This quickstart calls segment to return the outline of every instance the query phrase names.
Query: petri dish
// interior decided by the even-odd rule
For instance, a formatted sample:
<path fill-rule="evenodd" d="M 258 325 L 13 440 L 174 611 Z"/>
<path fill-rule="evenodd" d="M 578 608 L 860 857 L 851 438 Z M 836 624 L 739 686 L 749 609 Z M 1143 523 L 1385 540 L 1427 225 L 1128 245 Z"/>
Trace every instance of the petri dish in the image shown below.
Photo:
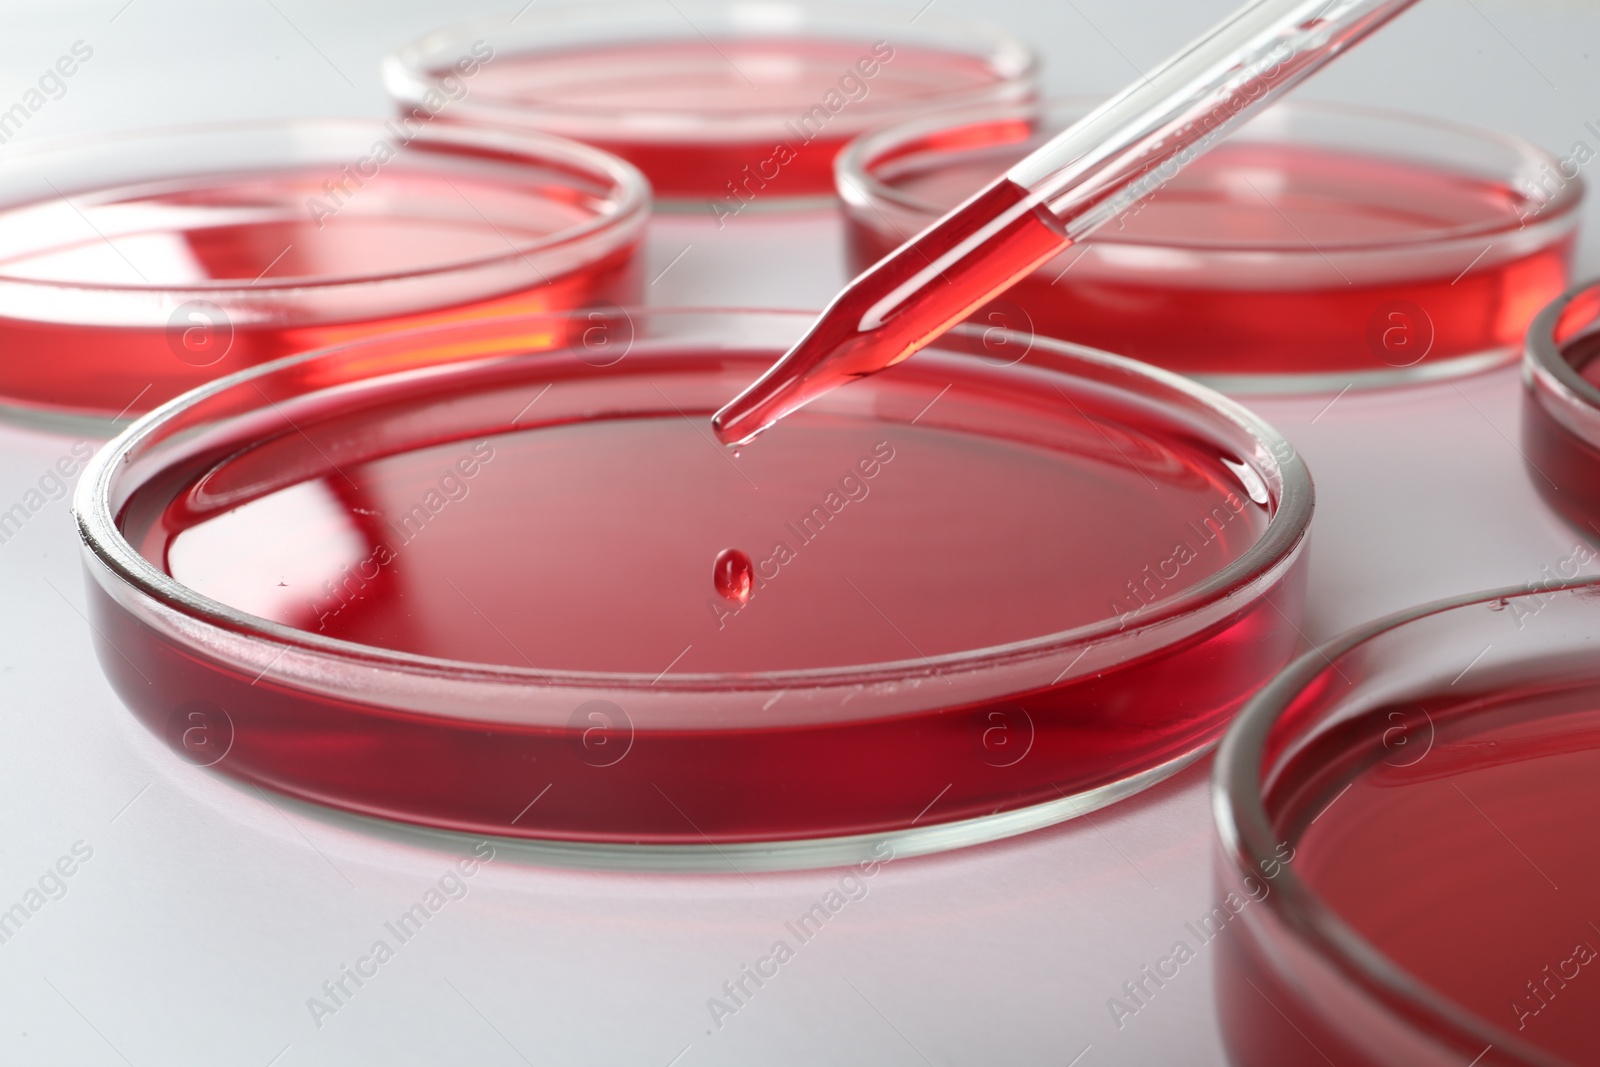
<path fill-rule="evenodd" d="M 1100 346 L 1238 391 L 1284 391 L 1384 384 L 1466 372 L 1515 359 L 1532 316 L 1567 286 L 1583 185 L 1547 153 L 1512 137 L 1402 114 L 1323 104 L 1281 103 L 1237 130 L 1147 198 L 974 314 L 973 321 Z M 850 268 L 863 270 L 1091 109 L 1096 101 L 1067 99 L 1046 105 L 988 108 L 925 117 L 862 137 L 839 156 L 835 169 L 846 216 Z"/>
<path fill-rule="evenodd" d="M 1435 603 L 1370 625 L 1305 656 L 1261 692 L 1239 716 L 1217 752 L 1213 803 L 1219 834 L 1216 905 L 1191 931 L 1195 940 L 1215 940 L 1216 986 L 1223 1040 L 1236 1067 L 1325 1062 L 1351 1067 L 1458 1065 L 1559 1065 L 1595 1062 L 1600 1046 L 1592 1021 L 1600 1000 L 1600 983 L 1587 982 L 1600 941 L 1588 903 L 1600 887 L 1600 853 L 1591 845 L 1600 799 L 1593 787 L 1600 764 L 1600 661 L 1594 652 L 1600 585 L 1571 578 L 1596 552 L 1581 542 L 1535 586 Z"/>
<path fill-rule="evenodd" d="M 394 52 L 383 61 L 383 81 L 403 112 L 422 110 L 446 120 L 536 129 L 589 142 L 629 160 L 646 173 L 659 200 L 686 209 L 711 212 L 722 224 L 743 212 L 833 199 L 832 159 L 844 144 L 867 129 L 943 108 L 1017 102 L 1032 98 L 1037 64 L 1030 50 L 995 26 L 926 12 L 913 21 L 905 9 L 885 6 L 764 2 L 552 5 L 438 30 Z"/>
<path fill-rule="evenodd" d="M 1590 284 L 1567 292 L 1539 314 L 1529 329 L 1523 366 L 1524 392 L 1521 437 L 1529 474 L 1544 500 L 1588 538 L 1600 540 L 1600 359 L 1600 285 Z"/>
<path fill-rule="evenodd" d="M 1086 349 L 1040 340 L 1021 361 L 1001 361 L 966 327 L 913 361 L 828 396 L 737 453 L 712 443 L 708 417 L 804 333 L 808 313 L 648 310 L 509 318 L 377 337 L 259 367 L 199 388 L 135 424 L 91 462 L 76 503 L 101 664 L 124 702 L 179 753 L 238 778 L 349 811 L 443 829 L 529 838 L 558 862 L 656 867 L 799 866 L 847 861 L 887 839 L 901 856 L 1005 836 L 1093 810 L 1173 772 L 1214 743 L 1231 714 L 1295 652 L 1312 489 L 1305 467 L 1278 434 L 1229 401 L 1181 378 Z M 717 592 L 728 548 L 750 560 L 744 606 Z"/>
<path fill-rule="evenodd" d="M 98 422 L 148 410 L 198 384 L 248 366 L 384 330 L 458 319 L 633 301 L 641 289 L 635 255 L 649 209 L 648 185 L 633 167 L 590 147 L 539 134 L 454 128 L 414 121 L 297 120 L 154 130 L 63 140 L 8 152 L 0 162 L 0 347 L 0 414 L 50 422 Z"/>

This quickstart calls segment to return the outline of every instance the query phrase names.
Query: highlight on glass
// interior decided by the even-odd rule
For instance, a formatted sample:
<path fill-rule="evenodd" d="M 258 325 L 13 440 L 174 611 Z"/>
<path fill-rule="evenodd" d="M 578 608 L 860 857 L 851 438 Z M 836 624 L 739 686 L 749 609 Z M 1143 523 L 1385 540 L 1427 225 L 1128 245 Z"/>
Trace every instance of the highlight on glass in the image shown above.
<path fill-rule="evenodd" d="M 885 5 L 687 0 L 670 4 L 561 3 L 526 6 L 516 13 L 440 29 L 394 52 L 383 62 L 383 81 L 404 114 L 423 111 L 448 121 L 541 130 L 591 143 L 632 161 L 648 176 L 658 198 L 677 207 L 712 213 L 723 226 L 739 214 L 833 198 L 832 159 L 844 144 L 867 129 L 950 107 L 1019 103 L 1033 97 L 1037 61 L 1029 49 L 1006 32 L 984 23 Z M 480 55 L 469 80 L 456 68 L 460 56 L 476 46 Z"/>
<path fill-rule="evenodd" d="M 1305 467 L 1281 436 L 1230 401 L 1180 377 L 1081 347 L 960 327 L 908 364 L 818 402 L 735 455 L 711 442 L 702 420 L 803 332 L 803 313 L 616 310 L 478 321 L 370 339 L 269 364 L 202 387 L 125 431 L 85 471 L 76 500 L 100 664 L 134 714 L 188 759 L 217 754 L 180 725 L 197 711 L 228 739 L 215 771 L 354 812 L 438 828 L 527 838 L 557 862 L 717 869 L 845 863 L 887 839 L 902 856 L 1007 836 L 1093 810 L 1168 775 L 1213 745 L 1232 714 L 1296 653 L 1313 489 Z"/>
<path fill-rule="evenodd" d="M 103 421 L 146 411 L 195 385 L 271 359 L 391 329 L 504 314 L 631 302 L 642 288 L 636 254 L 649 208 L 648 185 L 633 167 L 588 146 L 544 135 L 446 126 L 417 120 L 305 119 L 152 130 L 63 140 L 7 150 L 0 163 L 0 411 L 15 418 Z"/>

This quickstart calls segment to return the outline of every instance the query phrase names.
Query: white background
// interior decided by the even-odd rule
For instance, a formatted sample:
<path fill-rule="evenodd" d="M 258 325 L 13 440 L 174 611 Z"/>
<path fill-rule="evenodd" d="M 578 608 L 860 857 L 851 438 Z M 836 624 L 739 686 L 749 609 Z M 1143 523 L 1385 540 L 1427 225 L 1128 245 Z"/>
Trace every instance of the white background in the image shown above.
<path fill-rule="evenodd" d="M 1208 760 L 1138 798 L 1073 823 L 1001 844 L 891 865 L 715 1034 L 705 1003 L 838 879 L 838 872 L 680 877 L 571 873 L 496 861 L 319 1030 L 305 1004 L 443 873 L 456 854 L 413 840 L 380 840 L 315 810 L 238 788 L 178 761 L 131 720 L 103 681 L 87 641 L 76 549 L 65 503 L 54 503 L 0 551 L 0 908 L 8 906 L 79 839 L 95 850 L 69 886 L 0 950 L 0 1063 L 81 1065 L 622 1064 L 1104 1065 L 1221 1063 L 1205 953 L 1119 1031 L 1105 1003 L 1210 906 Z M 1535 497 L 1518 452 L 1518 375 L 1509 369 L 1458 383 L 1388 392 L 1253 402 L 1301 448 L 1318 482 L 1308 636 L 1317 640 L 1392 609 L 1474 589 L 1530 582 L 1570 552 L 1575 539 Z M 498 8 L 481 0 L 331 3 L 326 0 L 98 0 L 0 5 L 0 109 L 81 38 L 96 50 L 63 97 L 29 121 L 24 139 L 66 132 L 248 116 L 387 113 L 374 71 L 384 51 L 439 23 Z M 1562 155 L 1600 118 L 1600 10 L 1575 0 L 1428 0 L 1321 77 L 1301 95 L 1384 104 L 1517 132 Z M 650 278 L 684 254 L 650 289 L 651 302 L 816 307 L 843 281 L 836 225 L 750 216 L 720 232 L 701 220 L 672 220 L 652 233 Z M 1224 15 L 1232 0 L 936 0 L 939 11 L 1000 21 L 1042 51 L 1052 92 L 1100 92 L 1116 89 Z M 15 502 L 72 443 L 70 438 L 0 427 L 0 507 Z M 1579 273 L 1600 262 L 1591 225 Z"/>

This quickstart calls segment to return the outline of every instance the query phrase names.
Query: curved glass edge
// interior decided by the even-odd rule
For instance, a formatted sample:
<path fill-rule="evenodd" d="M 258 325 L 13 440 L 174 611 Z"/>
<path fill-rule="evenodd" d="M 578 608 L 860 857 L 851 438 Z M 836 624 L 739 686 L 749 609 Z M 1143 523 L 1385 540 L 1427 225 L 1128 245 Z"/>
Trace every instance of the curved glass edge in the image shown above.
<path fill-rule="evenodd" d="M 1228 884 L 1261 869 L 1275 857 L 1278 840 L 1261 793 L 1261 778 L 1267 738 L 1282 712 L 1341 660 L 1373 641 L 1417 623 L 1453 612 L 1525 597 L 1570 592 L 1600 600 L 1600 578 L 1590 577 L 1530 588 L 1518 586 L 1468 594 L 1400 611 L 1353 629 L 1299 657 L 1244 706 L 1219 743 L 1212 778 L 1212 808 L 1219 862 L 1228 866 L 1216 874 Z M 1262 901 L 1267 915 L 1311 957 L 1353 985 L 1386 1016 L 1398 1018 L 1430 1049 L 1447 1048 L 1451 1054 L 1482 1055 L 1491 1047 L 1498 1053 L 1489 1063 L 1514 1067 L 1573 1067 L 1475 1015 L 1412 978 L 1319 901 L 1290 865 L 1282 865 L 1271 892 Z M 1589 606 L 1600 617 L 1600 602 Z"/>
<path fill-rule="evenodd" d="M 418 279 L 447 277 L 508 264 L 526 264 L 529 255 L 551 254 L 598 242 L 594 259 L 641 238 L 652 205 L 649 181 L 633 164 L 588 144 L 534 130 L 444 125 L 423 127 L 406 142 L 447 149 L 478 147 L 512 154 L 511 165 L 553 165 L 607 184 L 607 210 L 573 227 L 519 243 L 509 242 L 505 252 L 397 273 L 290 279 L 285 283 L 259 285 L 232 279 L 177 285 L 87 285 L 11 277 L 0 271 L 0 287 L 7 291 L 70 295 L 119 294 L 174 301 L 199 295 L 216 300 L 243 300 L 257 304 L 281 295 L 357 289 Z M 102 152 L 119 148 L 138 153 L 146 142 L 168 139 L 286 135 L 302 131 L 360 132 L 363 138 L 380 132 L 393 135 L 381 120 L 364 118 L 305 118 L 155 127 L 98 135 L 71 134 L 33 141 L 0 159 L 0 182 L 8 170 L 42 161 L 47 165 L 63 165 L 54 158 L 81 151 Z M 173 163 L 168 176 L 190 172 L 181 160 Z"/>
<path fill-rule="evenodd" d="M 1006 107 L 973 107 L 944 111 L 868 132 L 850 142 L 835 159 L 836 187 L 852 223 L 868 227 L 888 238 L 886 211 L 905 211 L 911 229 L 934 220 L 940 211 L 874 178 L 872 168 L 875 161 L 915 141 L 967 126 L 1010 121 L 1035 121 L 1054 112 L 1092 109 L 1103 97 L 1071 96 Z M 1297 395 L 1345 390 L 1363 391 L 1447 381 L 1481 373 L 1521 360 L 1523 348 L 1512 344 L 1411 366 L 1344 372 L 1237 374 L 1194 372 L 1189 377 L 1223 393 L 1245 396 Z M 1277 104 L 1264 118 L 1290 123 L 1296 115 L 1338 121 L 1355 120 L 1440 131 L 1499 150 L 1532 166 L 1555 166 L 1554 156 L 1528 141 L 1491 130 L 1390 109 L 1311 101 L 1290 101 Z M 1496 242 L 1506 255 L 1561 240 L 1578 227 L 1577 210 L 1587 194 L 1582 179 L 1566 182 L 1540 211 L 1538 221 L 1516 230 L 1519 246 L 1508 253 L 1505 241 Z M 1183 246 L 1185 253 L 1226 261 L 1231 257 L 1255 258 L 1261 255 L 1322 255 L 1309 250 Z M 1478 234 L 1450 231 L 1409 243 L 1416 249 L 1471 240 Z M 1598 410 L 1592 439 L 1600 440 L 1600 391 L 1570 372 L 1562 377 L 1595 398 L 1589 403 Z M 1331 255 L 1370 256 L 1387 246 L 1356 245 L 1322 250 Z M 1113 235 L 1089 240 L 1119 246 L 1152 245 L 1137 238 Z M 1272 136 L 1260 118 L 1235 136 L 1262 139 Z"/>
<path fill-rule="evenodd" d="M 802 214 L 811 211 L 836 211 L 840 204 L 838 196 L 802 194 L 778 194 L 743 202 L 740 215 L 784 217 Z M 702 195 L 676 195 L 655 193 L 651 208 L 657 216 L 704 216 L 708 213 L 707 198 Z"/>
<path fill-rule="evenodd" d="M 1527 389 L 1541 399 L 1555 402 L 1544 407 L 1571 431 L 1590 442 L 1600 444 L 1600 387 L 1584 378 L 1563 354 L 1562 343 L 1600 330 L 1600 281 L 1580 284 L 1568 290 L 1538 313 L 1529 327 L 1524 352 L 1524 379 Z M 1568 313 L 1580 306 L 1590 314 L 1572 338 L 1558 339 Z"/>
<path fill-rule="evenodd" d="M 1192 374 L 1192 379 L 1224 394 L 1250 396 L 1287 396 L 1348 390 L 1358 392 L 1437 383 L 1468 377 L 1507 366 L 1517 361 L 1519 352 L 1512 346 L 1403 368 L 1343 373 L 1325 372 L 1302 374 L 1290 372 L 1274 375 Z"/>
<path fill-rule="evenodd" d="M 350 660 L 425 677 L 447 674 L 533 686 L 612 686 L 663 691 L 696 690 L 720 684 L 747 692 L 761 687 L 756 679 L 682 673 L 665 680 L 644 675 L 555 672 L 449 661 L 379 649 L 315 635 L 248 615 L 189 590 L 143 558 L 122 536 L 112 509 L 112 482 L 128 455 L 150 438 L 165 420 L 213 396 L 310 361 L 358 353 L 372 345 L 393 345 L 453 333 L 462 327 L 446 326 L 376 337 L 258 365 L 195 388 L 144 415 L 93 456 L 81 475 L 73 497 L 73 513 L 85 554 L 119 587 L 106 589 L 112 596 L 145 598 L 155 610 L 183 618 L 189 627 L 209 627 L 223 635 L 243 634 L 271 643 L 278 652 L 303 651 L 309 655 Z M 1301 556 L 1314 508 L 1314 491 L 1309 472 L 1296 450 L 1275 430 L 1239 404 L 1175 373 L 1070 343 L 1038 338 L 1032 348 L 1135 381 L 1153 382 L 1196 407 L 1219 416 L 1254 442 L 1269 484 L 1278 490 L 1277 507 L 1260 539 L 1231 564 L 1148 613 L 1137 625 L 1116 630 L 1119 639 L 1154 632 L 1177 618 L 1211 609 L 1227 614 L 1274 587 Z M 852 685 L 941 667 L 954 670 L 989 668 L 1065 645 L 1069 648 L 1103 639 L 1117 619 L 1099 625 L 1002 646 L 898 663 L 820 670 L 775 672 L 758 676 L 759 683 L 783 687 L 802 685 Z M 796 336 L 813 318 L 808 312 L 642 308 L 627 312 L 636 322 L 658 316 L 674 320 L 754 316 L 765 322 L 794 320 Z M 570 316 L 559 313 L 477 321 L 470 329 L 513 329 L 519 324 L 558 321 Z M 967 326 L 952 331 L 958 338 L 974 331 Z"/>
<path fill-rule="evenodd" d="M 10 403 L 0 402 L 0 425 L 39 430 L 57 434 L 81 436 L 102 441 L 109 441 L 131 425 L 134 420 L 127 417 L 112 418 L 85 413 L 32 408 Z"/>
<path fill-rule="evenodd" d="M 1104 97 L 1074 96 L 1000 106 L 992 105 L 954 108 L 871 130 L 852 140 L 834 160 L 834 174 L 840 199 L 847 207 L 868 213 L 862 217 L 876 226 L 885 208 L 898 209 L 930 223 L 944 212 L 876 179 L 873 166 L 882 157 L 916 141 L 967 126 L 1011 121 L 1034 122 L 1063 112 L 1090 111 Z M 1553 154 L 1524 139 L 1485 128 L 1392 109 L 1318 101 L 1283 101 L 1234 135 L 1234 139 L 1257 140 L 1271 137 L 1273 124 L 1281 127 L 1297 117 L 1405 127 L 1432 133 L 1444 132 L 1473 144 L 1500 149 L 1534 169 L 1555 170 L 1559 162 Z M 1471 239 L 1487 234 L 1524 233 L 1523 245 L 1528 243 L 1526 220 L 1513 227 L 1514 217 L 1501 224 L 1442 231 L 1403 242 L 1386 242 L 1324 246 L 1317 250 L 1285 246 L 1174 246 L 1207 255 L 1271 253 L 1277 255 L 1363 254 L 1394 247 Z M 1534 228 L 1550 233 L 1541 243 L 1577 227 L 1575 214 L 1588 192 L 1581 175 L 1562 184 L 1551 199 L 1541 205 Z M 1121 245 L 1164 244 L 1147 239 L 1106 235 L 1089 239 Z"/>
<path fill-rule="evenodd" d="M 751 3 L 736 1 L 724 3 L 700 2 L 678 4 L 672 25 L 676 31 L 684 20 L 703 37 L 702 24 L 723 19 L 770 36 L 796 36 L 809 30 L 860 27 L 915 33 L 924 38 L 937 38 L 955 49 L 982 56 L 999 77 L 995 84 L 941 99 L 941 108 L 1015 102 L 1033 96 L 1039 65 L 1036 53 L 1024 43 L 991 23 L 935 14 L 907 23 L 904 10 L 881 5 L 801 4 L 774 2 Z M 380 62 L 380 79 L 392 99 L 403 106 L 417 107 L 442 84 L 429 70 L 441 59 L 462 54 L 466 43 L 478 38 L 513 49 L 538 47 L 552 29 L 585 30 L 597 41 L 629 39 L 618 26 L 638 27 L 667 19 L 657 7 L 623 3 L 565 3 L 546 8 L 526 21 L 519 14 L 474 19 L 435 30 L 392 51 Z M 537 109 L 468 99 L 456 107 L 460 115 L 516 125 L 537 123 L 543 118 L 581 118 L 601 137 L 625 131 L 630 136 L 658 137 L 669 142 L 682 138 L 685 122 L 700 119 L 700 112 L 688 110 L 663 116 L 646 113 L 619 113 L 608 123 L 591 111 L 574 112 L 557 107 Z M 746 120 L 719 114 L 707 135 L 744 136 Z M 747 117 L 765 135 L 768 119 L 792 117 L 776 110 Z"/>
<path fill-rule="evenodd" d="M 346 811 L 273 790 L 275 802 L 305 817 L 398 843 L 458 851 L 464 842 L 489 840 L 498 857 L 539 868 L 673 874 L 750 874 L 835 868 L 875 859 L 881 862 L 912 858 L 1001 841 L 1085 816 L 1148 789 L 1201 759 L 1215 747 L 1214 742 L 1128 778 L 1042 804 L 988 816 L 879 833 L 823 838 L 699 845 L 616 844 L 575 842 L 463 832 Z M 207 770 L 207 777 L 247 795 L 259 796 L 253 784 Z"/>

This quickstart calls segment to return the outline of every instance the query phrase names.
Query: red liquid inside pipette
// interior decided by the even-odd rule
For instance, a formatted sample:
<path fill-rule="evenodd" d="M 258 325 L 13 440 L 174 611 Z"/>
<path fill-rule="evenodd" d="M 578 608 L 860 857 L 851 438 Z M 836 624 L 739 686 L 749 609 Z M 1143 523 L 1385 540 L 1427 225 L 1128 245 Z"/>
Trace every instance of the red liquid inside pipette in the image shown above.
<path fill-rule="evenodd" d="M 788 413 L 846 381 L 880 371 L 904 359 L 1004 289 L 1071 245 L 1100 221 L 1093 213 L 1139 199 L 1202 151 L 1247 109 L 1263 106 L 1409 6 L 1415 0 L 1370 0 L 1329 16 L 1329 6 L 1304 10 L 1291 3 L 1254 3 L 1074 127 L 1033 153 L 1001 178 L 850 284 L 833 302 L 808 334 L 757 382 L 713 416 L 712 427 L 724 444 L 745 442 Z"/>
<path fill-rule="evenodd" d="M 1043 205 L 1031 204 L 1029 191 L 1003 178 L 973 197 L 961 208 L 856 279 L 834 301 L 806 336 L 777 364 L 712 419 L 713 430 L 725 444 L 744 442 L 811 400 L 848 381 L 873 374 L 907 358 L 984 303 L 994 294 L 1070 246 L 1058 220 Z"/>
<path fill-rule="evenodd" d="M 986 329 L 998 325 L 1083 344 L 1188 374 L 1266 375 L 1380 372 L 1518 349 L 1534 314 L 1566 289 L 1574 242 L 1568 230 L 1517 253 L 1491 234 L 1460 257 L 1442 251 L 1433 263 L 1415 257 L 1451 229 L 1515 230 L 1517 217 L 1538 211 L 1538 201 L 1505 182 L 1452 167 L 1288 143 L 1224 142 L 1192 163 L 1160 191 L 1073 249 L 1025 277 L 969 319 Z M 981 134 L 1000 143 L 996 149 L 947 148 L 934 136 L 915 144 L 911 163 L 887 153 L 880 183 L 934 210 L 952 207 L 1023 156 L 1028 145 L 1003 143 L 1028 132 L 998 128 Z M 894 249 L 918 216 L 889 218 L 874 205 L 850 212 L 848 240 L 851 265 L 862 271 Z M 1363 274 L 1388 258 L 1386 248 L 1409 254 L 1408 267 Z M 1389 314 L 1401 300 L 1413 306 L 1407 327 L 1391 333 Z M 1239 266 L 1247 259 L 1274 263 L 1269 285 Z M 1494 247 L 1463 273 L 1463 267 L 1493 240 Z"/>

